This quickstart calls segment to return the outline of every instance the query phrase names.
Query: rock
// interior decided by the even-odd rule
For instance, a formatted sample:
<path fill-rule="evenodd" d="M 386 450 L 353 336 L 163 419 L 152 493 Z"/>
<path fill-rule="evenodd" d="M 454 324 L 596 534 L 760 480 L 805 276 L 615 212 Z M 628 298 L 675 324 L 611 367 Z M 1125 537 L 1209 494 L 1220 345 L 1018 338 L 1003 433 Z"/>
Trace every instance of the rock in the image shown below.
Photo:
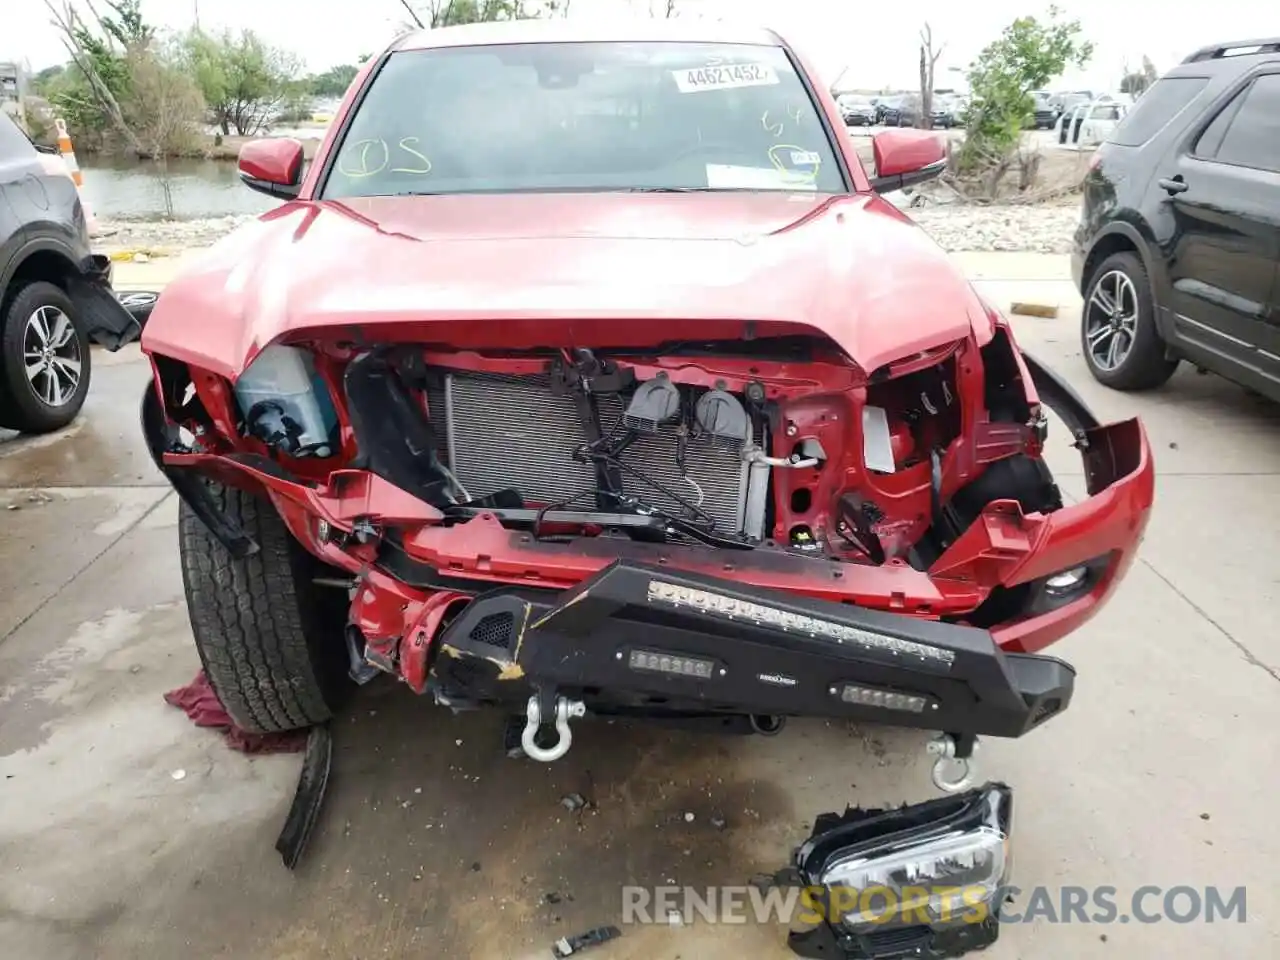
<path fill-rule="evenodd" d="M 1022 251 L 1055 254 L 1071 252 L 1073 233 L 1079 221 L 1079 204 L 1077 200 L 1069 204 L 1053 203 L 1019 205 L 1001 204 L 982 205 L 970 204 L 946 204 L 910 209 L 909 216 L 929 233 L 946 251 Z"/>

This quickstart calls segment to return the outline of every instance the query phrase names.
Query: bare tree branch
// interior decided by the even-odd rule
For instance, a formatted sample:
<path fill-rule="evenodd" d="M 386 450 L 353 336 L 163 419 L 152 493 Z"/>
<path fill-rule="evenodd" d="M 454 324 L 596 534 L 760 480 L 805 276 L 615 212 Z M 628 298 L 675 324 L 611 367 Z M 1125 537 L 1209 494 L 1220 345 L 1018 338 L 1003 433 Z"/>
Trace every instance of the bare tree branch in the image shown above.
<path fill-rule="evenodd" d="M 424 25 L 416 12 L 407 0 L 401 0 L 402 4 L 413 20 L 419 28 L 423 28 Z"/>
<path fill-rule="evenodd" d="M 933 45 L 934 41 L 931 26 L 926 22 L 920 32 L 919 69 L 921 112 L 921 125 L 927 129 L 932 127 L 932 112 L 936 65 L 945 48 L 945 43 L 935 50 Z"/>
<path fill-rule="evenodd" d="M 140 139 L 125 121 L 120 105 L 111 90 L 102 79 L 76 36 L 77 29 L 84 29 L 76 10 L 69 0 L 63 4 L 61 12 L 52 0 L 43 0 L 53 19 L 53 24 L 62 33 L 61 42 L 68 51 L 73 61 L 83 74 L 90 89 L 116 130 L 123 136 L 135 153 L 140 154 L 146 151 Z"/>

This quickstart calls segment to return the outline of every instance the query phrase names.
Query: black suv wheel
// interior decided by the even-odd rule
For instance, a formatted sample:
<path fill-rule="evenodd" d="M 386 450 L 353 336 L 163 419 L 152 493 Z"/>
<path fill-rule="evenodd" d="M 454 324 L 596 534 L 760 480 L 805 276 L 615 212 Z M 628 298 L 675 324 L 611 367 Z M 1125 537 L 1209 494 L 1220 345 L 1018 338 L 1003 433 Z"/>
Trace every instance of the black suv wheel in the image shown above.
<path fill-rule="evenodd" d="M 1081 322 L 1081 343 L 1083 356 L 1094 378 L 1112 388 L 1129 391 L 1150 389 L 1164 384 L 1177 368 L 1178 359 L 1169 359 L 1155 325 L 1154 302 L 1148 277 L 1141 261 L 1135 253 L 1125 252 L 1108 257 L 1095 269 L 1087 287 Z"/>
<path fill-rule="evenodd" d="M 74 419 L 85 401 L 90 381 L 91 359 L 88 338 L 77 322 L 71 300 L 62 289 L 48 282 L 34 282 L 22 287 L 10 298 L 8 308 L 0 318 L 0 425 L 26 433 L 46 433 L 64 427 Z"/>

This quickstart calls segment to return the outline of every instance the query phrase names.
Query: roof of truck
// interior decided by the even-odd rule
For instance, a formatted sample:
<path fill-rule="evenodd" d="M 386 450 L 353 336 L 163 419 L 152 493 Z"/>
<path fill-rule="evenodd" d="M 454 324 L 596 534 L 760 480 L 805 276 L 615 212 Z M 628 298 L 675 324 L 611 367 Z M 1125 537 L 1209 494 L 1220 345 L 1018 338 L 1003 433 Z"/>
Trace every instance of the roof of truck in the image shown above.
<path fill-rule="evenodd" d="M 409 31 L 392 46 L 396 50 L 408 50 L 482 45 L 566 42 L 624 42 L 673 41 L 781 46 L 786 44 L 777 32 L 770 29 L 715 20 L 642 19 L 613 18 L 606 20 L 535 19 L 491 22 Z"/>

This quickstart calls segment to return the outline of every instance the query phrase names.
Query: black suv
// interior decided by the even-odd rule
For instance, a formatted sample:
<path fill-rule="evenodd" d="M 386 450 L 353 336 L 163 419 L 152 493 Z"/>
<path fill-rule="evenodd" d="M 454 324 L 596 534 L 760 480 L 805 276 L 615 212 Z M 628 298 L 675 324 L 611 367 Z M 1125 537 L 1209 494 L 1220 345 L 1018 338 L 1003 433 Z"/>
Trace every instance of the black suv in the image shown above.
<path fill-rule="evenodd" d="M 38 149 L 6 113 L 0 109 L 0 426 L 34 434 L 56 430 L 73 420 L 83 404 L 89 388 L 91 364 L 90 341 L 115 349 L 137 337 L 140 326 L 111 293 L 109 259 L 91 254 L 84 213 L 77 190 L 59 156 Z"/>
<path fill-rule="evenodd" d="M 1280 399 L 1280 134 L 1280 42 L 1280 38 L 1215 45 L 1194 53 L 1148 89 L 1093 158 L 1085 183 L 1082 219 L 1076 234 L 1072 274 L 1085 299 L 1081 330 L 1083 354 L 1096 380 L 1120 390 L 1142 390 L 1165 383 L 1183 358 L 1275 399 Z"/>

